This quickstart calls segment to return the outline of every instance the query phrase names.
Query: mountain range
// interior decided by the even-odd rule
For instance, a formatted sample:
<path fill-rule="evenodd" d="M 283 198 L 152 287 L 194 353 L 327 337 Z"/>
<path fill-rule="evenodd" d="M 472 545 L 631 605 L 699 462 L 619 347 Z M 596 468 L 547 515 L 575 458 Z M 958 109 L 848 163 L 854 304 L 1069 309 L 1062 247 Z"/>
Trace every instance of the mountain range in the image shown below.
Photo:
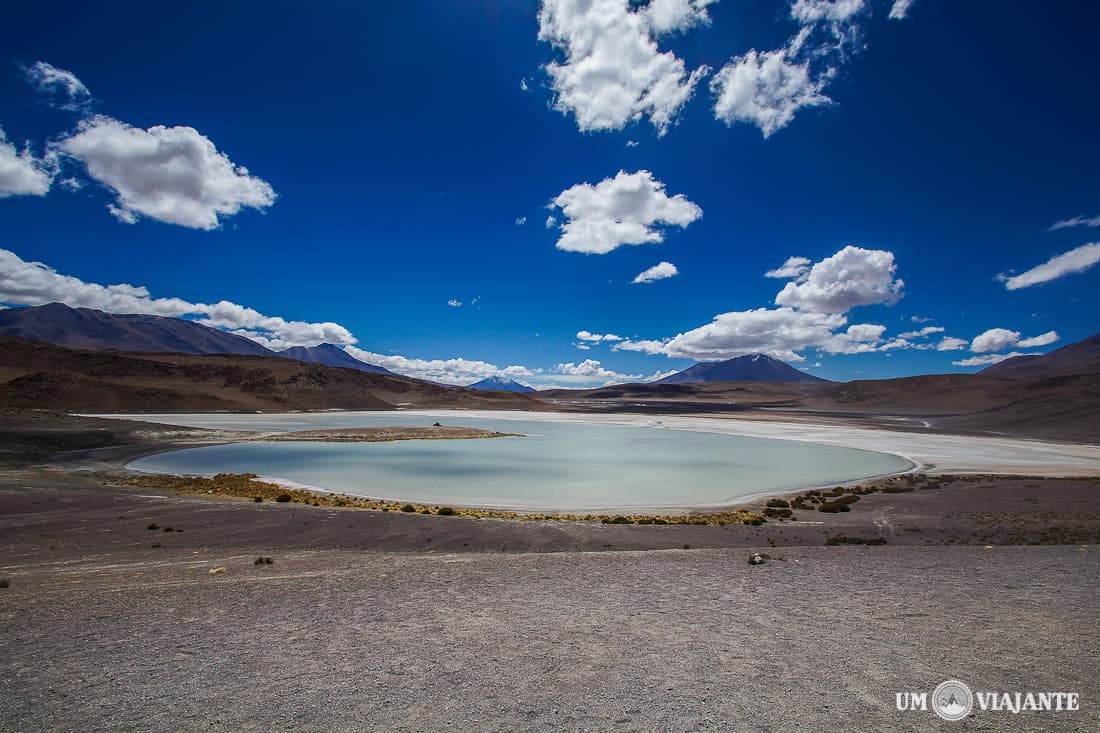
<path fill-rule="evenodd" d="M 544 410 L 544 404 L 527 395 L 447 387 L 412 378 L 267 356 L 134 352 L 76 349 L 0 335 L 0 407 L 97 412 L 125 411 L 140 412 L 274 411 L 338 409 L 386 410 L 413 407 Z"/>
<path fill-rule="evenodd" d="M 145 314 L 112 314 L 88 308 L 73 308 L 60 303 L 51 303 L 43 306 L 0 309 L 0 334 L 72 348 L 99 349 L 114 349 L 124 351 L 167 352 L 191 354 L 222 354 L 276 356 L 275 352 L 250 339 L 183 319 Z"/>

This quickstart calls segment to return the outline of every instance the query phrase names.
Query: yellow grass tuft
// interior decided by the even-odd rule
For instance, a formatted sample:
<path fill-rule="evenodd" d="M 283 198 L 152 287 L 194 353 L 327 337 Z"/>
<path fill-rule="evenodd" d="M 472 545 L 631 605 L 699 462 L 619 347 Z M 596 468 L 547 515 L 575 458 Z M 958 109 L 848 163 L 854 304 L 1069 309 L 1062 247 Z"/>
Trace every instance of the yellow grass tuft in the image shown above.
<path fill-rule="evenodd" d="M 646 514 L 615 515 L 595 514 L 519 512 L 505 510 L 462 508 L 404 502 L 294 489 L 258 480 L 255 473 L 221 474 L 211 477 L 146 474 L 101 475 L 99 479 L 108 484 L 164 489 L 186 494 L 240 498 L 255 502 L 258 496 L 263 502 L 276 501 L 325 507 L 413 513 L 480 519 L 504 519 L 534 521 L 578 521 L 612 524 L 692 524 L 699 525 L 762 524 L 765 520 L 761 514 L 741 509 L 733 509 L 695 514 L 666 515 Z"/>

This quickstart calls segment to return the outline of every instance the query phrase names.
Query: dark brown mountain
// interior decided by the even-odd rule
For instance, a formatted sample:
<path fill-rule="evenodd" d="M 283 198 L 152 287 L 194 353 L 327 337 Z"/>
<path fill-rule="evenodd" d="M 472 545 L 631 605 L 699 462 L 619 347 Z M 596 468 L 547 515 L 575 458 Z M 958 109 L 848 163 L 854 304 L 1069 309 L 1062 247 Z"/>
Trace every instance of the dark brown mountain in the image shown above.
<path fill-rule="evenodd" d="M 172 352 L 191 354 L 229 354 L 273 356 L 274 352 L 249 339 L 182 319 L 161 316 L 137 314 L 112 314 L 88 308 L 72 308 L 60 303 L 53 303 L 42 306 L 12 308 L 0 311 L 0 334 L 72 348 L 115 349 L 123 351 Z"/>
<path fill-rule="evenodd" d="M 1034 379 L 1091 374 L 1100 374 L 1100 333 L 1089 338 L 1063 347 L 1044 355 L 1026 356 L 1015 357 L 983 369 L 979 374 L 1010 379 Z"/>
<path fill-rule="evenodd" d="M 709 362 L 696 364 L 684 370 L 657 381 L 656 384 L 671 384 L 721 382 L 825 382 L 825 380 L 794 368 L 783 362 L 761 353 L 753 353 L 720 362 Z"/>
<path fill-rule="evenodd" d="M 400 407 L 454 407 L 489 409 L 541 409 L 545 405 L 526 395 L 446 387 L 396 375 L 380 374 L 274 357 L 224 354 L 200 355 L 72 349 L 0 335 L 0 407 L 35 408 L 68 411 L 258 411 L 337 409 L 394 409 Z"/>

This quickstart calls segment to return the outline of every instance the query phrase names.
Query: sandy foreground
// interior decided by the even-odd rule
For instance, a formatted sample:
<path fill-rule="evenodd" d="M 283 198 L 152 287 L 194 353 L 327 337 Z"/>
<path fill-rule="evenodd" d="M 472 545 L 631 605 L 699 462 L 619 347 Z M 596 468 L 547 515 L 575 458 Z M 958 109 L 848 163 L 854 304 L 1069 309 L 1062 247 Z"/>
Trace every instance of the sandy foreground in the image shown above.
<path fill-rule="evenodd" d="M 71 467 L 117 465 L 134 451 L 106 448 L 0 473 L 0 577 L 10 584 L 0 590 L 0 731 L 54 731 L 669 731 L 1094 730 L 1100 723 L 1100 488 L 1097 447 L 796 424 L 782 436 L 874 449 L 885 445 L 938 473 L 989 472 L 991 466 L 1031 477 L 945 477 L 938 489 L 867 495 L 844 514 L 799 513 L 799 521 L 750 526 L 617 526 L 588 523 L 479 520 L 208 499 L 153 490 L 110 488 Z M 1078 692 L 1078 712 L 977 712 L 959 724 L 895 707 L 895 692 L 929 692 L 947 678 L 958 678 L 980 692 Z M 751 420 L 565 415 L 552 418 L 662 425 L 674 429 L 780 430 Z M 824 546 L 837 536 L 882 540 L 884 546 Z M 473 416 L 542 419 L 528 414 L 464 413 Z M 771 556 L 764 565 L 749 565 L 753 551 Z"/>

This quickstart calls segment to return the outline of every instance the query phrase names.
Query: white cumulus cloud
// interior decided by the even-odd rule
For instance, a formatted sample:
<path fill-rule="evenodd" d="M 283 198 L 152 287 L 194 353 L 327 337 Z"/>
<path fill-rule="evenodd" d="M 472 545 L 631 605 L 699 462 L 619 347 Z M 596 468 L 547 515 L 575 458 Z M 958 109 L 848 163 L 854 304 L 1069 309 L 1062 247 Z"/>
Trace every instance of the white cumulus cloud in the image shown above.
<path fill-rule="evenodd" d="M 716 119 L 730 125 L 740 121 L 755 125 L 766 138 L 790 124 L 800 110 L 833 103 L 824 90 L 840 73 L 841 67 L 865 47 L 862 40 L 864 19 L 871 14 L 870 0 L 795 0 L 789 6 L 791 18 L 800 28 L 785 44 L 772 50 L 752 50 L 732 58 L 717 73 L 711 81 L 711 91 L 715 98 L 713 111 Z M 900 18 L 909 3 L 895 2 L 893 17 Z"/>
<path fill-rule="evenodd" d="M 503 368 L 488 362 L 463 358 L 431 359 L 409 358 L 401 355 L 376 353 L 355 347 L 348 347 L 344 350 L 356 359 L 388 369 L 396 373 L 415 378 L 448 384 L 467 385 L 489 377 L 516 379 L 532 377 L 539 372 L 520 365 L 512 365 Z"/>
<path fill-rule="evenodd" d="M 263 209 L 274 203 L 276 195 L 270 184 L 236 165 L 207 138 L 193 128 L 156 126 L 143 130 L 105 116 L 95 116 L 80 123 L 75 134 L 55 144 L 54 152 L 81 161 L 92 178 L 111 189 L 118 198 L 107 208 L 121 221 L 132 224 L 141 216 L 196 229 L 212 230 L 220 227 L 220 218 L 235 215 L 244 207 Z"/>
<path fill-rule="evenodd" d="M 1002 328 L 994 328 L 986 331 L 974 338 L 970 344 L 971 351 L 977 353 L 998 352 L 1010 347 L 1034 348 L 1049 345 L 1059 340 L 1059 334 L 1052 330 L 1037 336 L 1022 339 L 1020 332 Z"/>
<path fill-rule="evenodd" d="M 556 96 L 555 107 L 564 113 L 573 114 L 581 131 L 616 130 L 647 116 L 660 135 L 665 133 L 683 106 L 691 97 L 698 82 L 710 70 L 705 66 L 688 73 L 683 61 L 671 52 L 658 50 L 658 36 L 709 22 L 706 10 L 710 0 L 654 0 L 644 7 L 634 7 L 629 0 L 544 0 L 539 15 L 539 39 L 551 44 L 563 54 L 565 60 L 549 62 L 545 68 Z"/>
<path fill-rule="evenodd" d="M 522 226 L 526 224 L 527 218 L 525 217 L 517 217 L 515 220 L 515 224 L 518 226 Z"/>
<path fill-rule="evenodd" d="M 39 61 L 22 69 L 25 79 L 34 87 L 36 92 L 53 106 L 70 111 L 83 112 L 89 107 L 93 100 L 90 90 L 72 72 L 56 67 L 46 62 Z"/>
<path fill-rule="evenodd" d="M 728 125 L 738 122 L 748 122 L 756 125 L 766 138 L 789 124 L 801 108 L 829 104 L 831 99 L 822 93 L 826 79 L 812 77 L 808 62 L 799 63 L 793 60 L 789 48 L 759 52 L 754 49 L 732 59 L 711 79 L 711 91 L 715 96 L 714 113 L 716 118 Z"/>
<path fill-rule="evenodd" d="M 644 353 L 653 355 L 665 353 L 665 348 L 669 339 L 661 340 L 638 340 L 628 339 L 614 345 L 612 350 L 630 351 Z"/>
<path fill-rule="evenodd" d="M 44 196 L 50 189 L 54 176 L 54 171 L 42 161 L 35 158 L 27 148 L 19 152 L 13 144 L 9 143 L 2 128 L 0 128 L 0 198 L 21 195 Z"/>
<path fill-rule="evenodd" d="M 970 342 L 965 339 L 947 336 L 942 339 L 936 346 L 936 351 L 952 351 L 961 350 L 966 349 Z"/>
<path fill-rule="evenodd" d="M 885 250 L 870 250 L 849 245 L 833 255 L 813 265 L 808 274 L 801 282 L 789 282 L 777 295 L 774 302 L 778 305 L 796 307 L 803 310 L 827 313 L 843 313 L 857 306 L 897 302 L 905 283 L 895 277 L 896 267 L 893 253 Z"/>
<path fill-rule="evenodd" d="M 679 272 L 676 266 L 666 261 L 662 261 L 656 265 L 647 269 L 640 273 L 632 280 L 632 284 L 648 283 L 676 276 Z"/>
<path fill-rule="evenodd" d="M 799 362 L 805 360 L 798 351 L 808 347 L 826 343 L 836 329 L 846 325 L 846 317 L 839 314 L 804 312 L 787 307 L 775 309 L 760 308 L 755 310 L 730 312 L 716 315 L 711 323 L 677 335 L 662 345 L 662 353 L 674 358 L 701 360 L 726 359 L 749 353 L 762 352 L 786 361 Z"/>
<path fill-rule="evenodd" d="M 617 175 L 593 185 L 586 183 L 577 184 L 560 193 L 551 203 L 562 211 L 565 221 L 561 227 L 561 235 L 556 245 L 558 249 L 591 254 L 605 254 L 621 246 L 660 242 L 664 239 L 663 226 L 679 226 L 683 229 L 703 215 L 701 208 L 681 194 L 667 196 L 664 183 L 655 179 L 647 169 L 632 173 L 619 171 Z"/>
<path fill-rule="evenodd" d="M 1053 257 L 1046 262 L 1018 275 L 1010 275 L 1003 273 L 996 277 L 1003 282 L 1008 290 L 1015 290 L 1050 281 L 1067 275 L 1086 271 L 1100 261 L 1100 242 L 1083 245 Z"/>
<path fill-rule="evenodd" d="M 148 314 L 175 317 L 190 316 L 199 323 L 243 335 L 271 348 L 281 349 L 293 346 L 313 346 L 323 342 L 338 344 L 353 344 L 357 340 L 347 329 L 337 323 L 292 321 L 265 315 L 253 309 L 224 300 L 216 303 L 194 303 L 176 297 L 154 298 L 146 287 L 127 284 L 104 285 L 86 282 L 76 277 L 63 275 L 41 262 L 25 261 L 12 251 L 0 249 L 0 304 L 40 305 L 57 301 L 73 307 L 86 307 L 111 313 Z"/>
<path fill-rule="evenodd" d="M 978 335 L 971 341 L 970 348 L 973 353 L 980 353 L 1000 351 L 1018 343 L 1021 337 L 1020 332 L 1002 328 L 992 328 Z"/>
<path fill-rule="evenodd" d="M 613 342 L 624 341 L 623 337 L 611 333 L 605 334 L 595 333 L 584 330 L 576 332 L 576 338 L 581 341 L 590 342 Z"/>
<path fill-rule="evenodd" d="M 567 377 L 574 377 L 586 380 L 605 380 L 609 382 L 626 382 L 642 380 L 643 376 L 638 374 L 633 375 L 620 373 L 603 367 L 599 360 L 587 359 L 579 363 L 559 363 L 552 369 L 553 373 Z"/>
<path fill-rule="evenodd" d="M 1056 331 L 1052 330 L 1040 335 L 1019 340 L 1017 346 L 1024 348 L 1035 348 L 1048 345 L 1056 342 L 1061 338 Z"/>
<path fill-rule="evenodd" d="M 815 264 L 804 258 L 790 258 L 775 274 L 784 269 L 783 277 L 798 277 L 797 281 L 788 282 L 776 298 L 777 308 L 760 308 L 719 314 L 709 323 L 670 338 L 656 339 L 630 339 L 616 344 L 613 349 L 704 361 L 725 359 L 759 351 L 786 361 L 801 362 L 805 357 L 799 352 L 813 347 L 828 353 L 848 354 L 889 351 L 902 348 L 931 349 L 931 344 L 914 344 L 903 336 L 886 338 L 886 326 L 865 323 L 849 325 L 846 313 L 856 306 L 894 302 L 899 296 L 904 283 L 895 277 L 896 267 L 892 252 L 848 246 Z M 907 336 L 916 337 L 942 331 L 937 327 L 930 327 L 922 332 L 910 332 Z"/>

